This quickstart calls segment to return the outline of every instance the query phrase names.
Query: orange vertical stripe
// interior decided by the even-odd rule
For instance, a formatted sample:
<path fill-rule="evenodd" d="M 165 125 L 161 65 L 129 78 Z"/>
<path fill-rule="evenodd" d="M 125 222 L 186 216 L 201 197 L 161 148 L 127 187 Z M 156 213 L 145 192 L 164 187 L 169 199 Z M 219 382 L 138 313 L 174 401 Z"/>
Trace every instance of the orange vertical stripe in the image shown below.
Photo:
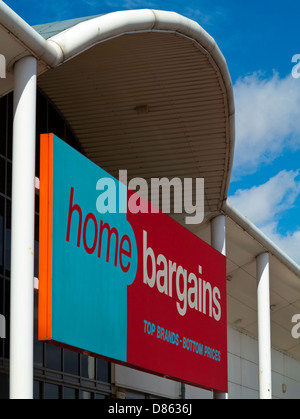
<path fill-rule="evenodd" d="M 38 330 L 39 340 L 51 340 L 52 299 L 52 228 L 53 194 L 53 134 L 42 134 L 40 148 L 40 204 L 39 227 L 39 308 L 38 314 L 39 318 L 38 325 Z"/>

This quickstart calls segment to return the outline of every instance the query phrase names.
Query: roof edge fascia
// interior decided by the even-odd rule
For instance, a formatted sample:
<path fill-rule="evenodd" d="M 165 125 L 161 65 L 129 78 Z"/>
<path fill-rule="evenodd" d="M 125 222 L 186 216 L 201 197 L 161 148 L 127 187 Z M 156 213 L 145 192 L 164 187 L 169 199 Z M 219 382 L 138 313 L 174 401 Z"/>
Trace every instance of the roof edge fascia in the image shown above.
<path fill-rule="evenodd" d="M 163 31 L 176 32 L 197 41 L 207 52 L 213 59 L 218 67 L 222 75 L 229 99 L 229 117 L 234 113 L 234 104 L 231 79 L 225 59 L 213 38 L 196 22 L 175 12 L 146 9 L 139 10 L 129 10 L 114 12 L 99 16 L 71 27 L 48 39 L 47 42 L 50 45 L 56 45 L 56 50 L 61 50 L 63 56 L 59 55 L 55 66 L 61 64 L 99 43 L 124 34 L 130 33 L 150 31 Z"/>
<path fill-rule="evenodd" d="M 0 1 L 0 25 L 21 45 L 28 51 L 28 55 L 32 55 L 43 62 L 49 67 L 54 66 L 61 58 L 62 54 L 57 45 L 49 43 L 18 15 L 8 6 L 2 1 Z M 13 60 L 10 65 L 11 69 L 15 63 Z M 16 57 L 16 61 L 21 57 Z"/>

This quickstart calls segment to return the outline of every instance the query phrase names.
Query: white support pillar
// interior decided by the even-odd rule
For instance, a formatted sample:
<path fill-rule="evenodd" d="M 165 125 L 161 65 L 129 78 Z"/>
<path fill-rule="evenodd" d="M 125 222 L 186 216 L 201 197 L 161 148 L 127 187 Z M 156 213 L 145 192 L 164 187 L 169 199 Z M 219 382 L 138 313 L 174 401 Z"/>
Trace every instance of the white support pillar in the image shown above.
<path fill-rule="evenodd" d="M 35 57 L 24 57 L 15 64 L 14 75 L 14 109 L 13 132 L 13 157 L 12 180 L 12 225 L 11 248 L 11 298 L 10 333 L 10 399 L 33 399 L 33 303 L 34 253 L 34 221 L 35 199 L 35 147 L 36 113 L 36 87 L 37 63 Z"/>
<path fill-rule="evenodd" d="M 226 256 L 226 229 L 225 222 L 226 220 L 224 215 L 219 215 L 211 221 L 211 246 L 225 256 Z M 228 394 L 226 393 L 220 392 L 216 392 L 215 390 L 214 395 L 214 399 L 228 399 Z"/>
<path fill-rule="evenodd" d="M 226 244 L 225 223 L 225 216 L 223 215 L 219 215 L 211 221 L 211 246 L 225 256 L 226 256 Z"/>
<path fill-rule="evenodd" d="M 270 291 L 269 268 L 269 253 L 263 253 L 257 257 L 257 292 L 258 314 L 258 336 L 259 358 L 259 385 L 260 399 L 272 399 L 272 386 L 271 388 L 272 381 L 271 358 L 271 334 L 270 311 Z"/>

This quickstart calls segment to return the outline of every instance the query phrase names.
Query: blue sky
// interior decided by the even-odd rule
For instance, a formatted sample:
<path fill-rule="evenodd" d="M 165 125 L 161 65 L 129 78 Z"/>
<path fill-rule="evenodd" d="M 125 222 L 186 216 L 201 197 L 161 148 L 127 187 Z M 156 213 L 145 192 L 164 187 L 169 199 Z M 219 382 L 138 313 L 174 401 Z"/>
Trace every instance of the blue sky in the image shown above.
<path fill-rule="evenodd" d="M 7 4 L 26 21 L 32 25 L 128 9 L 150 8 L 174 11 L 195 20 L 214 37 L 226 59 L 233 83 L 236 107 L 236 149 L 229 201 L 260 228 L 289 255 L 300 264 L 300 87 L 300 80 L 292 77 L 291 72 L 294 65 L 291 61 L 293 56 L 300 53 L 299 19 L 300 15 L 300 3 L 295 0 L 242 0 L 185 0 L 152 0 L 148 1 L 134 0 L 52 0 L 51 2 L 43 0 L 5 0 Z"/>

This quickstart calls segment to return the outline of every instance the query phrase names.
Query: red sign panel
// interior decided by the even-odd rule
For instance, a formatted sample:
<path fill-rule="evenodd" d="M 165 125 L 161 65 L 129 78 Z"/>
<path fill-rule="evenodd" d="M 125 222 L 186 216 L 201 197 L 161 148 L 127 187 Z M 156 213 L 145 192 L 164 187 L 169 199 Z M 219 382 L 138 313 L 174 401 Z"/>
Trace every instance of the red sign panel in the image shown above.
<path fill-rule="evenodd" d="M 135 233 L 138 252 L 138 267 L 136 279 L 132 285 L 128 287 L 128 346 L 127 363 L 167 377 L 179 379 L 188 383 L 206 388 L 227 392 L 227 326 L 226 303 L 226 258 L 165 214 L 133 214 L 128 213 L 127 217 Z"/>

